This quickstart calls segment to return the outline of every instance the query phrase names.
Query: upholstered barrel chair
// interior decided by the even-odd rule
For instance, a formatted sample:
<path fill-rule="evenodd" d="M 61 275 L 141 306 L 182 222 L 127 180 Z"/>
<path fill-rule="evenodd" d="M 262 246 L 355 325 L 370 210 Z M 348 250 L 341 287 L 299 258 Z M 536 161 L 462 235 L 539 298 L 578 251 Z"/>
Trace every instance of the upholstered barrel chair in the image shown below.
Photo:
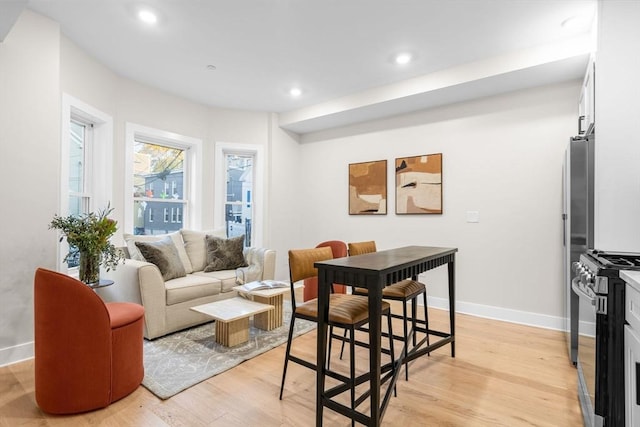
<path fill-rule="evenodd" d="M 334 259 L 339 258 L 346 257 L 348 252 L 346 243 L 341 241 L 333 240 L 318 243 L 316 248 L 327 247 L 331 248 Z M 304 280 L 303 301 L 308 301 L 317 297 L 318 291 L 317 277 L 312 277 Z M 333 289 L 334 293 L 346 293 L 346 286 L 334 284 Z"/>
<path fill-rule="evenodd" d="M 144 375 L 142 346 L 143 342 L 143 306 L 131 303 L 104 303 L 92 289 L 83 283 L 69 276 L 40 268 L 35 273 L 34 288 L 35 366 L 35 393 L 38 406 L 45 412 L 55 414 L 73 414 L 105 407 L 133 392 L 140 384 Z"/>

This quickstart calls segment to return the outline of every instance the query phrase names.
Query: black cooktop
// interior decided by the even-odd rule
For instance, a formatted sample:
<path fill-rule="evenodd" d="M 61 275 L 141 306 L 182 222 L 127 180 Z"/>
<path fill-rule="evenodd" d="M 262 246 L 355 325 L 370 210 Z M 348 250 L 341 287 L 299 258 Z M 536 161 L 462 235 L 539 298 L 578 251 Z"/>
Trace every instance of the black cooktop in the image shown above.
<path fill-rule="evenodd" d="M 623 269 L 636 270 L 640 270 L 640 253 L 622 252 L 615 252 L 592 249 L 586 252 L 589 255 L 597 261 L 602 267 L 607 268 L 625 270 Z"/>

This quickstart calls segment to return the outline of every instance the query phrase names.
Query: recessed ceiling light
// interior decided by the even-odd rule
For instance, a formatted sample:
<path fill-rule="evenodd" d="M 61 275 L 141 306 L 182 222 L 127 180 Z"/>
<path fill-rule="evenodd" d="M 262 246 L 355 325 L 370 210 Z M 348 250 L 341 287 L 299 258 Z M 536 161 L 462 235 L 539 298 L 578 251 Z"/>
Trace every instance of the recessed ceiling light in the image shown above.
<path fill-rule="evenodd" d="M 301 89 L 296 87 L 290 89 L 289 94 L 293 97 L 299 97 L 302 93 Z"/>
<path fill-rule="evenodd" d="M 147 24 L 153 24 L 157 23 L 158 18 L 156 14 L 152 11 L 148 9 L 142 9 L 138 11 L 138 18 L 143 22 Z"/>
<path fill-rule="evenodd" d="M 395 63 L 399 65 L 404 65 L 409 63 L 412 59 L 412 55 L 409 53 L 401 53 L 395 56 Z"/>

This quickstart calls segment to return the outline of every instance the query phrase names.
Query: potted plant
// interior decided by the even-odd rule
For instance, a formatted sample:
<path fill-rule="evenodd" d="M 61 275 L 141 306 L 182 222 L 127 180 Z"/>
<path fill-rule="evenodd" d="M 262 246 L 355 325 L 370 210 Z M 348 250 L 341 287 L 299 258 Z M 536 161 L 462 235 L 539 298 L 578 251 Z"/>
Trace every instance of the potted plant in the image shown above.
<path fill-rule="evenodd" d="M 70 261 L 79 252 L 79 279 L 86 284 L 94 284 L 99 282 L 99 275 L 100 265 L 104 266 L 107 271 L 114 270 L 119 262 L 125 258 L 122 253 L 108 240 L 117 230 L 117 222 L 107 216 L 114 210 L 108 205 L 106 209 L 100 210 L 96 213 L 92 212 L 78 216 L 73 215 L 62 217 L 56 214 L 49 225 L 49 229 L 57 229 L 62 232 L 61 241 L 66 237 L 69 247 L 69 251 L 64 258 L 64 262 Z"/>

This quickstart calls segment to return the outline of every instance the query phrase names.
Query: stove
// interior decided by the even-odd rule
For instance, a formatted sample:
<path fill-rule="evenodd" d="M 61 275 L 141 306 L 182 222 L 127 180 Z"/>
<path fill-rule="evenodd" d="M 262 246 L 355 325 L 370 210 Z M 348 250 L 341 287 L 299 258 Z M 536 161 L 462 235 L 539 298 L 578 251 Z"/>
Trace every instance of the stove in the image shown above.
<path fill-rule="evenodd" d="M 601 265 L 603 269 L 620 270 L 640 270 L 640 254 L 636 253 L 620 252 L 614 252 L 595 250 L 596 249 L 587 251 L 586 255 L 592 258 Z"/>
<path fill-rule="evenodd" d="M 574 274 L 571 285 L 573 292 L 577 294 L 581 300 L 586 302 L 579 311 L 578 334 L 578 358 L 579 394 L 585 426 L 603 427 L 621 427 L 625 426 L 624 347 L 625 304 L 625 283 L 620 277 L 619 270 L 640 270 L 640 254 L 636 253 L 603 251 L 592 249 L 581 255 L 579 261 L 574 263 L 572 267 Z"/>

